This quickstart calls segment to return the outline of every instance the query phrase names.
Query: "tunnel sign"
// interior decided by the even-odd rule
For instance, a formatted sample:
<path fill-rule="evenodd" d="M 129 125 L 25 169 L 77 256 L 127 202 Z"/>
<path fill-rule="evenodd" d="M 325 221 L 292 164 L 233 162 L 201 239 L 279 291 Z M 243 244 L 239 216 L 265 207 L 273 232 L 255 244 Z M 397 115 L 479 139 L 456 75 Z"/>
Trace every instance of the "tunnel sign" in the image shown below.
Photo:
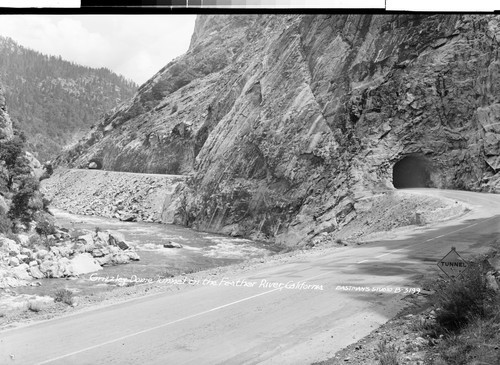
<path fill-rule="evenodd" d="M 468 265 L 466 261 L 462 259 L 462 257 L 456 252 L 455 247 L 452 247 L 451 251 L 440 260 L 437 264 L 440 269 L 447 275 L 452 279 L 454 279 L 458 277 L 467 269 Z"/>

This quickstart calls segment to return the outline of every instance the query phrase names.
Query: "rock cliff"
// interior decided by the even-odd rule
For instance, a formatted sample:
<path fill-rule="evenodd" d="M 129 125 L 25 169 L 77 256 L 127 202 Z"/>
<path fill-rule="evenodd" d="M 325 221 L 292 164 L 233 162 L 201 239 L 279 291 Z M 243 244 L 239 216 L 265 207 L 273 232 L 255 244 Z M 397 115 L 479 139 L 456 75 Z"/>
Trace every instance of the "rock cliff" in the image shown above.
<path fill-rule="evenodd" d="M 199 15 L 189 51 L 167 65 L 142 86 L 131 100 L 101 122 L 78 146 L 59 158 L 59 163 L 77 167 L 86 166 L 91 159 L 99 160 L 107 170 L 178 174 L 191 173 L 192 177 L 180 194 L 185 198 L 180 220 L 198 228 L 245 235 L 254 234 L 293 244 L 322 233 L 335 231 L 370 207 L 370 199 L 358 200 L 374 193 L 399 187 L 418 186 L 478 190 L 496 192 L 500 189 L 500 62 L 499 57 L 500 17 L 487 15 L 347 15 L 260 15 Z"/>

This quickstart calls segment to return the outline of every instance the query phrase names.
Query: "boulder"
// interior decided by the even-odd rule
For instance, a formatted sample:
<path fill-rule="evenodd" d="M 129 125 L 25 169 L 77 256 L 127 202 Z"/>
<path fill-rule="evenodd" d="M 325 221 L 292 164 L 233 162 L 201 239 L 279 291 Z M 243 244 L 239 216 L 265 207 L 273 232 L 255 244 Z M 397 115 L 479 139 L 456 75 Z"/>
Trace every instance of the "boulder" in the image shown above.
<path fill-rule="evenodd" d="M 138 256 L 137 252 L 133 251 L 126 251 L 125 253 L 129 258 L 130 260 L 135 261 L 139 261 L 140 259 L 139 254 Z"/>
<path fill-rule="evenodd" d="M 44 277 L 55 278 L 60 277 L 59 274 L 59 269 L 58 264 L 51 260 L 44 260 L 39 266 L 40 271 L 46 276 Z"/>
<path fill-rule="evenodd" d="M 33 253 L 31 250 L 25 247 L 21 247 L 20 252 L 22 255 L 26 255 L 27 256 L 32 257 Z"/>
<path fill-rule="evenodd" d="M 82 244 L 86 246 L 89 246 L 94 245 L 94 240 L 93 235 L 89 233 L 78 237 L 76 240 L 76 242 Z"/>
<path fill-rule="evenodd" d="M 36 258 L 41 259 L 39 260 L 44 260 L 45 258 L 49 253 L 47 250 L 41 249 L 36 252 Z"/>
<path fill-rule="evenodd" d="M 17 257 L 17 258 L 21 264 L 22 263 L 24 262 L 27 263 L 30 261 L 30 257 L 27 255 L 23 254 L 19 254 Z"/>
<path fill-rule="evenodd" d="M 171 241 L 167 241 L 167 243 L 163 244 L 163 247 L 166 248 L 182 248 L 183 246 L 179 243 L 178 243 Z"/>
<path fill-rule="evenodd" d="M 95 258 L 99 258 L 105 256 L 104 252 L 100 249 L 94 249 L 92 252 L 92 256 Z"/>
<path fill-rule="evenodd" d="M 498 254 L 492 257 L 488 258 L 488 261 L 491 266 L 495 271 L 500 272 L 500 254 Z"/>
<path fill-rule="evenodd" d="M 118 246 L 120 249 L 125 250 L 130 248 L 128 244 L 126 242 L 123 234 L 120 233 L 115 231 L 110 231 L 109 234 L 109 242 L 111 245 Z"/>
<path fill-rule="evenodd" d="M 97 239 L 95 240 L 104 245 L 106 245 L 110 242 L 109 241 L 110 236 L 108 232 L 104 232 L 101 231 L 97 232 L 96 237 Z"/>
<path fill-rule="evenodd" d="M 62 246 L 60 247 L 59 248 L 59 255 L 62 257 L 68 257 L 74 253 L 74 252 L 71 247 L 66 246 Z"/>
<path fill-rule="evenodd" d="M 14 267 L 15 267 L 19 266 L 20 262 L 18 258 L 16 257 L 11 257 L 9 260 L 9 266 Z"/>
<path fill-rule="evenodd" d="M 120 252 L 111 257 L 111 262 L 116 265 L 121 264 L 125 264 L 130 262 L 130 257 L 126 254 L 128 253 Z"/>
<path fill-rule="evenodd" d="M 30 239 L 28 235 L 24 234 L 21 234 L 17 235 L 21 245 L 23 246 L 27 246 L 29 243 L 29 239 Z"/>
<path fill-rule="evenodd" d="M 27 271 L 29 268 L 29 266 L 25 264 L 21 265 L 10 270 L 15 278 L 22 280 L 31 280 L 31 277 L 28 271 Z"/>
<path fill-rule="evenodd" d="M 76 255 L 71 261 L 72 271 L 74 275 L 80 275 L 102 270 L 102 268 L 96 260 L 90 254 L 86 253 L 82 253 Z"/>
<path fill-rule="evenodd" d="M 0 237 L 0 247 L 2 251 L 8 253 L 12 253 L 14 257 L 15 256 L 19 254 L 20 254 L 20 245 L 14 241 L 5 237 Z"/>
<path fill-rule="evenodd" d="M 45 277 L 45 276 L 40 270 L 38 266 L 30 266 L 29 271 L 30 275 L 34 278 L 37 279 L 41 279 Z"/>
<path fill-rule="evenodd" d="M 123 213 L 119 215 L 119 219 L 122 221 L 127 222 L 131 222 L 136 221 L 136 216 L 134 214 L 130 213 Z"/>
<path fill-rule="evenodd" d="M 243 232 L 244 233 L 239 224 L 235 223 L 237 224 L 233 224 L 225 226 L 221 229 L 221 233 L 225 235 L 228 235 L 234 237 L 238 237 L 243 236 Z"/>
<path fill-rule="evenodd" d="M 26 286 L 30 283 L 26 280 L 18 279 L 11 276 L 7 277 L 0 277 L 0 289 L 12 288 L 24 286 Z"/>
<path fill-rule="evenodd" d="M 488 287 L 493 290 L 499 293 L 500 289 L 499 283 L 496 278 L 493 274 L 492 272 L 488 272 L 486 276 L 486 282 Z"/>
<path fill-rule="evenodd" d="M 54 246 L 53 245 L 50 249 L 51 252 L 56 256 L 60 256 L 60 252 L 58 247 Z"/>
<path fill-rule="evenodd" d="M 102 266 L 111 265 L 112 263 L 111 255 L 107 255 L 105 256 L 96 258 L 96 261 Z"/>

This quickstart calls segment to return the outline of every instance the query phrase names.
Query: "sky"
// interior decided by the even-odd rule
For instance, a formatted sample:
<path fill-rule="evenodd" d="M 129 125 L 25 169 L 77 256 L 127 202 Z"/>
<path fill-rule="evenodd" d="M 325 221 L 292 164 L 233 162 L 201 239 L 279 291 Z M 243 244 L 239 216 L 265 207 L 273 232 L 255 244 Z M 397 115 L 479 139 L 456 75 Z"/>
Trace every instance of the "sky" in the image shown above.
<path fill-rule="evenodd" d="M 47 55 L 61 56 L 63 59 L 87 66 L 99 68 L 105 67 L 141 85 L 151 77 L 171 60 L 185 53 L 188 49 L 194 27 L 196 15 L 168 15 L 164 14 L 152 15 L 106 15 L 0 15 L 0 35 L 9 37 L 24 47 L 33 49 Z"/>

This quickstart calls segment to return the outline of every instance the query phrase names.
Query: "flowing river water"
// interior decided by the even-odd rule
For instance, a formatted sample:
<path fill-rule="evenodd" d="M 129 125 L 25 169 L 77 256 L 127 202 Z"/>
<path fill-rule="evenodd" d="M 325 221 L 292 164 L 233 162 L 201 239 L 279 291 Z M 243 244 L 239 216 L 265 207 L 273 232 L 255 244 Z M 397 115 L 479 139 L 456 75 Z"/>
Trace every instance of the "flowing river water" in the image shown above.
<path fill-rule="evenodd" d="M 69 229 L 80 229 L 95 230 L 97 226 L 102 231 L 108 230 L 117 231 L 123 234 L 128 244 L 135 248 L 141 259 L 127 264 L 112 266 L 105 266 L 102 270 L 92 274 L 83 275 L 79 278 L 65 279 L 41 279 L 41 287 L 30 287 L 18 288 L 17 292 L 28 294 L 49 295 L 59 288 L 66 288 L 84 294 L 93 293 L 100 290 L 104 291 L 113 289 L 120 280 L 127 279 L 138 283 L 181 274 L 242 262 L 247 259 L 264 257 L 274 253 L 272 247 L 263 243 L 241 238 L 237 238 L 202 232 L 179 226 L 164 224 L 136 222 L 123 222 L 117 219 L 92 216 L 75 215 L 59 209 L 50 209 L 56 219 L 56 225 Z M 170 241 L 181 244 L 183 248 L 166 248 L 162 246 Z M 109 278 L 105 283 L 104 278 Z"/>

